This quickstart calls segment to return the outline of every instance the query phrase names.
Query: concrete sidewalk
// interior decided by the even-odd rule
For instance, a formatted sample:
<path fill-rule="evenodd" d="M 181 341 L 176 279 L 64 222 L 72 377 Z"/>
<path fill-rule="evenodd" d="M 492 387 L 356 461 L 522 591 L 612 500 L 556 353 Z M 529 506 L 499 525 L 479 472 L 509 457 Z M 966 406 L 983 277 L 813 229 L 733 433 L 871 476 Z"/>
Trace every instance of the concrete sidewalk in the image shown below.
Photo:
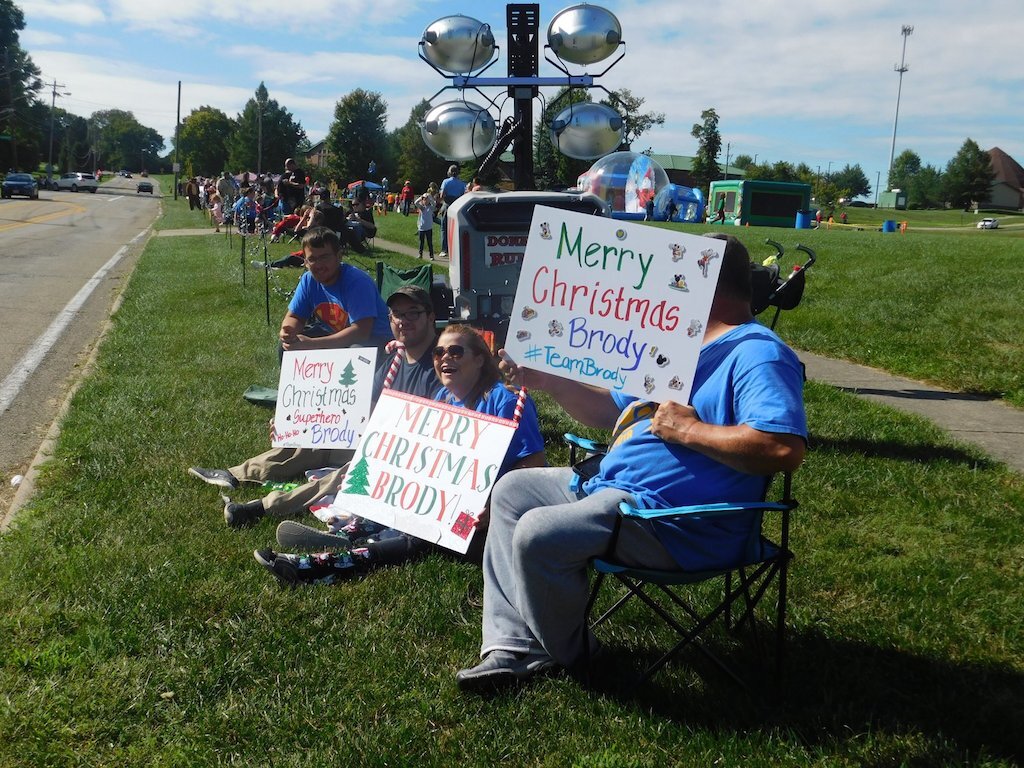
<path fill-rule="evenodd" d="M 977 445 L 995 459 L 1005 463 L 1017 472 L 1024 473 L 1024 412 L 997 401 L 978 396 L 947 391 L 930 385 L 896 376 L 858 364 L 823 357 L 800 350 L 799 356 L 806 366 L 808 379 L 829 384 L 872 401 L 927 418 L 959 440 Z"/>

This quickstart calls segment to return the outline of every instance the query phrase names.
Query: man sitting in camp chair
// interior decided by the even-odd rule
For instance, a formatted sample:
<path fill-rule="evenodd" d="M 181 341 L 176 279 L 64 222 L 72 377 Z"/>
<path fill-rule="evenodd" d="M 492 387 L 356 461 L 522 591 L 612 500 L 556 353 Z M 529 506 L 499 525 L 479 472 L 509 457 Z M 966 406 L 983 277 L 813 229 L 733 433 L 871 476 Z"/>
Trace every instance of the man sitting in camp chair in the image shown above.
<path fill-rule="evenodd" d="M 483 557 L 484 588 L 481 663 L 455 675 L 462 690 L 485 690 L 525 680 L 558 667 L 576 669 L 597 647 L 583 621 L 588 595 L 588 562 L 606 555 L 621 501 L 645 508 L 761 499 L 770 474 L 797 469 L 804 457 L 807 430 L 802 398 L 803 370 L 794 353 L 771 331 L 755 321 L 751 313 L 750 261 L 745 247 L 733 236 L 711 236 L 726 240 L 721 271 L 693 381 L 691 405 L 646 402 L 569 379 L 522 368 L 506 358 L 502 366 L 514 384 L 547 390 L 571 416 L 590 426 L 613 430 L 611 447 L 593 477 L 572 491 L 572 468 L 526 469 L 503 476 L 492 491 L 489 532 Z M 737 563 L 758 519 L 752 514 L 723 523 L 707 519 L 622 521 L 614 559 L 624 564 L 660 569 L 705 570 Z"/>

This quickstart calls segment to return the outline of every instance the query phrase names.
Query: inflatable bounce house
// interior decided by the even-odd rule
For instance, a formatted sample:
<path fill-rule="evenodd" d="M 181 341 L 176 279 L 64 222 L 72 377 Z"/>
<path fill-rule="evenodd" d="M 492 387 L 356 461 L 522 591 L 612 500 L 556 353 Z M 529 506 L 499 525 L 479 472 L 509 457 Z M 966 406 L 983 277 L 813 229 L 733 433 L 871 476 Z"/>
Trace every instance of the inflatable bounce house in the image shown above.
<path fill-rule="evenodd" d="M 670 183 L 664 169 L 648 156 L 633 152 L 621 151 L 609 154 L 597 160 L 588 171 L 580 175 L 577 181 L 577 190 L 595 194 L 610 204 L 613 218 L 640 220 L 645 218 L 648 200 L 654 200 L 654 221 L 669 221 L 669 210 L 673 212 L 671 221 L 697 223 L 703 221 L 705 204 L 701 191 Z"/>

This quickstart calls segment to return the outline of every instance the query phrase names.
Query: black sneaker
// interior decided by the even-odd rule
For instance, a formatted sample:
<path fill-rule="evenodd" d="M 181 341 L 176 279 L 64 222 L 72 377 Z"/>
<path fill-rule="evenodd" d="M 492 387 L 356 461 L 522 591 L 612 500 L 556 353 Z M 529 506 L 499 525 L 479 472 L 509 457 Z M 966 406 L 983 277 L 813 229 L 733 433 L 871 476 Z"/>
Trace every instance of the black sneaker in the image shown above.
<path fill-rule="evenodd" d="M 266 514 L 262 500 L 258 499 L 250 502 L 242 503 L 235 503 L 230 501 L 230 499 L 226 499 L 224 510 L 224 516 L 226 524 L 230 527 L 235 528 L 250 525 L 258 519 Z"/>
<path fill-rule="evenodd" d="M 239 486 L 239 482 L 229 471 L 222 469 L 212 469 L 197 467 L 192 467 L 187 470 L 189 474 L 200 479 L 209 484 L 230 489 L 237 489 Z"/>
<path fill-rule="evenodd" d="M 259 564 L 272 573 L 281 585 L 293 587 L 305 584 L 329 584 L 352 577 L 357 571 L 356 565 L 348 552 L 304 555 L 277 553 L 270 549 L 254 550 L 254 557 Z"/>

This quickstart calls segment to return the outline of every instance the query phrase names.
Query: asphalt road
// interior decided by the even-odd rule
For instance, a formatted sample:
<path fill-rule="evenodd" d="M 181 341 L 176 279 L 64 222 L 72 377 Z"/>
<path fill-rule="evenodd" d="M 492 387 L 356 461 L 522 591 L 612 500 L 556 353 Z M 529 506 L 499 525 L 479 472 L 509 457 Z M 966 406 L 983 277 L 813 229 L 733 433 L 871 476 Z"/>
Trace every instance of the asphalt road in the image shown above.
<path fill-rule="evenodd" d="M 146 234 L 160 211 L 160 194 L 135 194 L 135 179 L 117 179 L 101 185 L 96 193 L 42 191 L 37 201 L 20 198 L 0 201 L 0 474 L 0 518 L 13 498 L 12 476 L 25 473 L 68 391 L 79 375 L 146 240 Z"/>

